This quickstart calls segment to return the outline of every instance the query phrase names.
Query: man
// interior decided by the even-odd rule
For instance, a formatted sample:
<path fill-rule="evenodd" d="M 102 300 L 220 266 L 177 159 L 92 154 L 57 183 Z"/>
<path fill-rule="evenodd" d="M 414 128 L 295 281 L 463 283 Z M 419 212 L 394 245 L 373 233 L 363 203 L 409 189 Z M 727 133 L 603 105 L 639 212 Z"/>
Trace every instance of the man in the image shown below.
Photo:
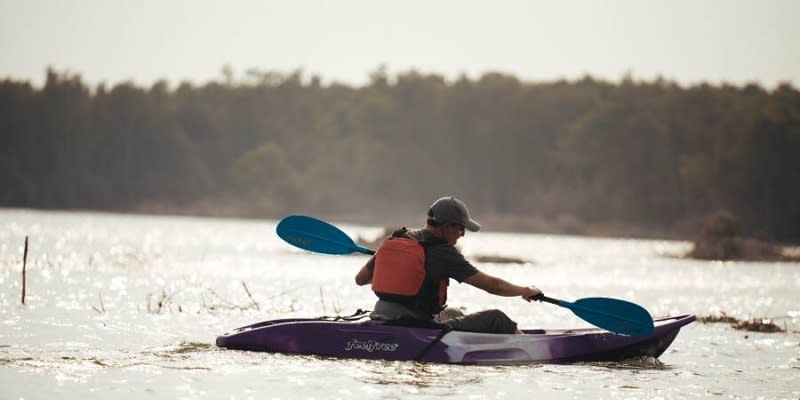
<path fill-rule="evenodd" d="M 415 324 L 415 322 L 432 324 L 434 320 L 455 330 L 490 333 L 520 333 L 515 322 L 500 310 L 487 310 L 467 315 L 445 316 L 444 310 L 449 279 L 464 282 L 494 295 L 511 297 L 518 296 L 529 302 L 543 293 L 534 286 L 519 286 L 480 271 L 471 264 L 455 247 L 458 240 L 469 230 L 476 233 L 481 226 L 470 218 L 467 206 L 460 200 L 451 196 L 437 199 L 429 209 L 425 228 L 413 230 L 400 229 L 384 242 L 373 257 L 360 269 L 355 278 L 357 285 L 372 284 L 372 289 L 379 298 L 370 317 L 374 320 L 392 321 Z"/>

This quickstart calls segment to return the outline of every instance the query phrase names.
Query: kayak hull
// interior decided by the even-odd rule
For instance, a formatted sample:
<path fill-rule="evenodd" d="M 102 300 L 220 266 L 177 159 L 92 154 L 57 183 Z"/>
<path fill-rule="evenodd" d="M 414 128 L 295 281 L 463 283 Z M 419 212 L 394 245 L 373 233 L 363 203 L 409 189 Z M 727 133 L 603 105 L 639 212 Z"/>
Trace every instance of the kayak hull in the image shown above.
<path fill-rule="evenodd" d="M 218 337 L 216 341 L 217 346 L 230 349 L 293 354 L 303 354 L 342 358 L 394 360 L 462 364 L 543 363 L 565 363 L 585 361 L 617 361 L 634 357 L 658 357 L 668 348 L 682 327 L 695 320 L 693 314 L 655 319 L 653 333 L 646 336 L 622 336 L 600 329 L 553 330 L 525 330 L 526 335 L 491 334 L 441 330 L 433 328 L 416 328 L 376 324 L 368 322 L 352 322 L 306 319 L 295 319 L 267 321 L 239 328 Z"/>

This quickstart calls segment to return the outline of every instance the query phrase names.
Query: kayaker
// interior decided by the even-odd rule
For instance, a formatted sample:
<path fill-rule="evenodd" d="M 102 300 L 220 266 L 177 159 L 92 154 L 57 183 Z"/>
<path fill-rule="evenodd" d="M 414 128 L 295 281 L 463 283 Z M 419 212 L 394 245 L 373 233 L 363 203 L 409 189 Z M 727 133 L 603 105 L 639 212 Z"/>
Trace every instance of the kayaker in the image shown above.
<path fill-rule="evenodd" d="M 465 315 L 452 308 L 445 308 L 449 278 L 466 283 L 495 295 L 508 297 L 519 296 L 528 302 L 543 293 L 534 286 L 520 286 L 480 271 L 467 260 L 455 246 L 466 230 L 477 232 L 481 226 L 470 218 L 467 206 L 460 200 L 450 195 L 437 200 L 429 207 L 425 228 L 410 230 L 403 228 L 393 233 L 359 271 L 355 278 L 356 283 L 363 286 L 371 283 L 373 290 L 379 298 L 370 317 L 374 320 L 416 323 L 436 323 L 445 325 L 455 330 L 488 333 L 520 333 L 516 323 L 500 310 L 492 309 Z"/>

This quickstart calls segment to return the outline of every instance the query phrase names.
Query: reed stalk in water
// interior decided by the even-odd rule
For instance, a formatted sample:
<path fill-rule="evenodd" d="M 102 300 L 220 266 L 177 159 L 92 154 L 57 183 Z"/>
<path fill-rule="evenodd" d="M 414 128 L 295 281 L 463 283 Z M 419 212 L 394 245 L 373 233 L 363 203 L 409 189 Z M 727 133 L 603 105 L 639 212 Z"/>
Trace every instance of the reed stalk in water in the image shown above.
<path fill-rule="evenodd" d="M 21 304 L 25 305 L 26 289 L 26 266 L 28 250 L 28 236 L 25 237 L 24 248 L 23 258 L 22 279 L 21 300 Z"/>

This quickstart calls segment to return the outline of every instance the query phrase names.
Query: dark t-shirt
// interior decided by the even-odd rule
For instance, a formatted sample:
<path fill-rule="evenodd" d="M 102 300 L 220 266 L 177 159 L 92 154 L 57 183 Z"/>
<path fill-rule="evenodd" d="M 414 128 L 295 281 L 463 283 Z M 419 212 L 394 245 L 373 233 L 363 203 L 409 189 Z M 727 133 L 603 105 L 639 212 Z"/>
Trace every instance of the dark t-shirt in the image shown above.
<path fill-rule="evenodd" d="M 454 279 L 460 283 L 479 271 L 453 246 L 449 245 L 444 239 L 438 238 L 433 235 L 428 231 L 423 229 L 414 229 L 416 230 L 398 231 L 391 236 L 396 236 L 405 237 L 416 240 L 422 243 L 425 249 L 426 265 L 426 272 L 431 280 L 437 281 L 447 278 Z M 371 273 L 374 269 L 375 263 L 374 255 L 367 263 L 367 267 Z"/>

